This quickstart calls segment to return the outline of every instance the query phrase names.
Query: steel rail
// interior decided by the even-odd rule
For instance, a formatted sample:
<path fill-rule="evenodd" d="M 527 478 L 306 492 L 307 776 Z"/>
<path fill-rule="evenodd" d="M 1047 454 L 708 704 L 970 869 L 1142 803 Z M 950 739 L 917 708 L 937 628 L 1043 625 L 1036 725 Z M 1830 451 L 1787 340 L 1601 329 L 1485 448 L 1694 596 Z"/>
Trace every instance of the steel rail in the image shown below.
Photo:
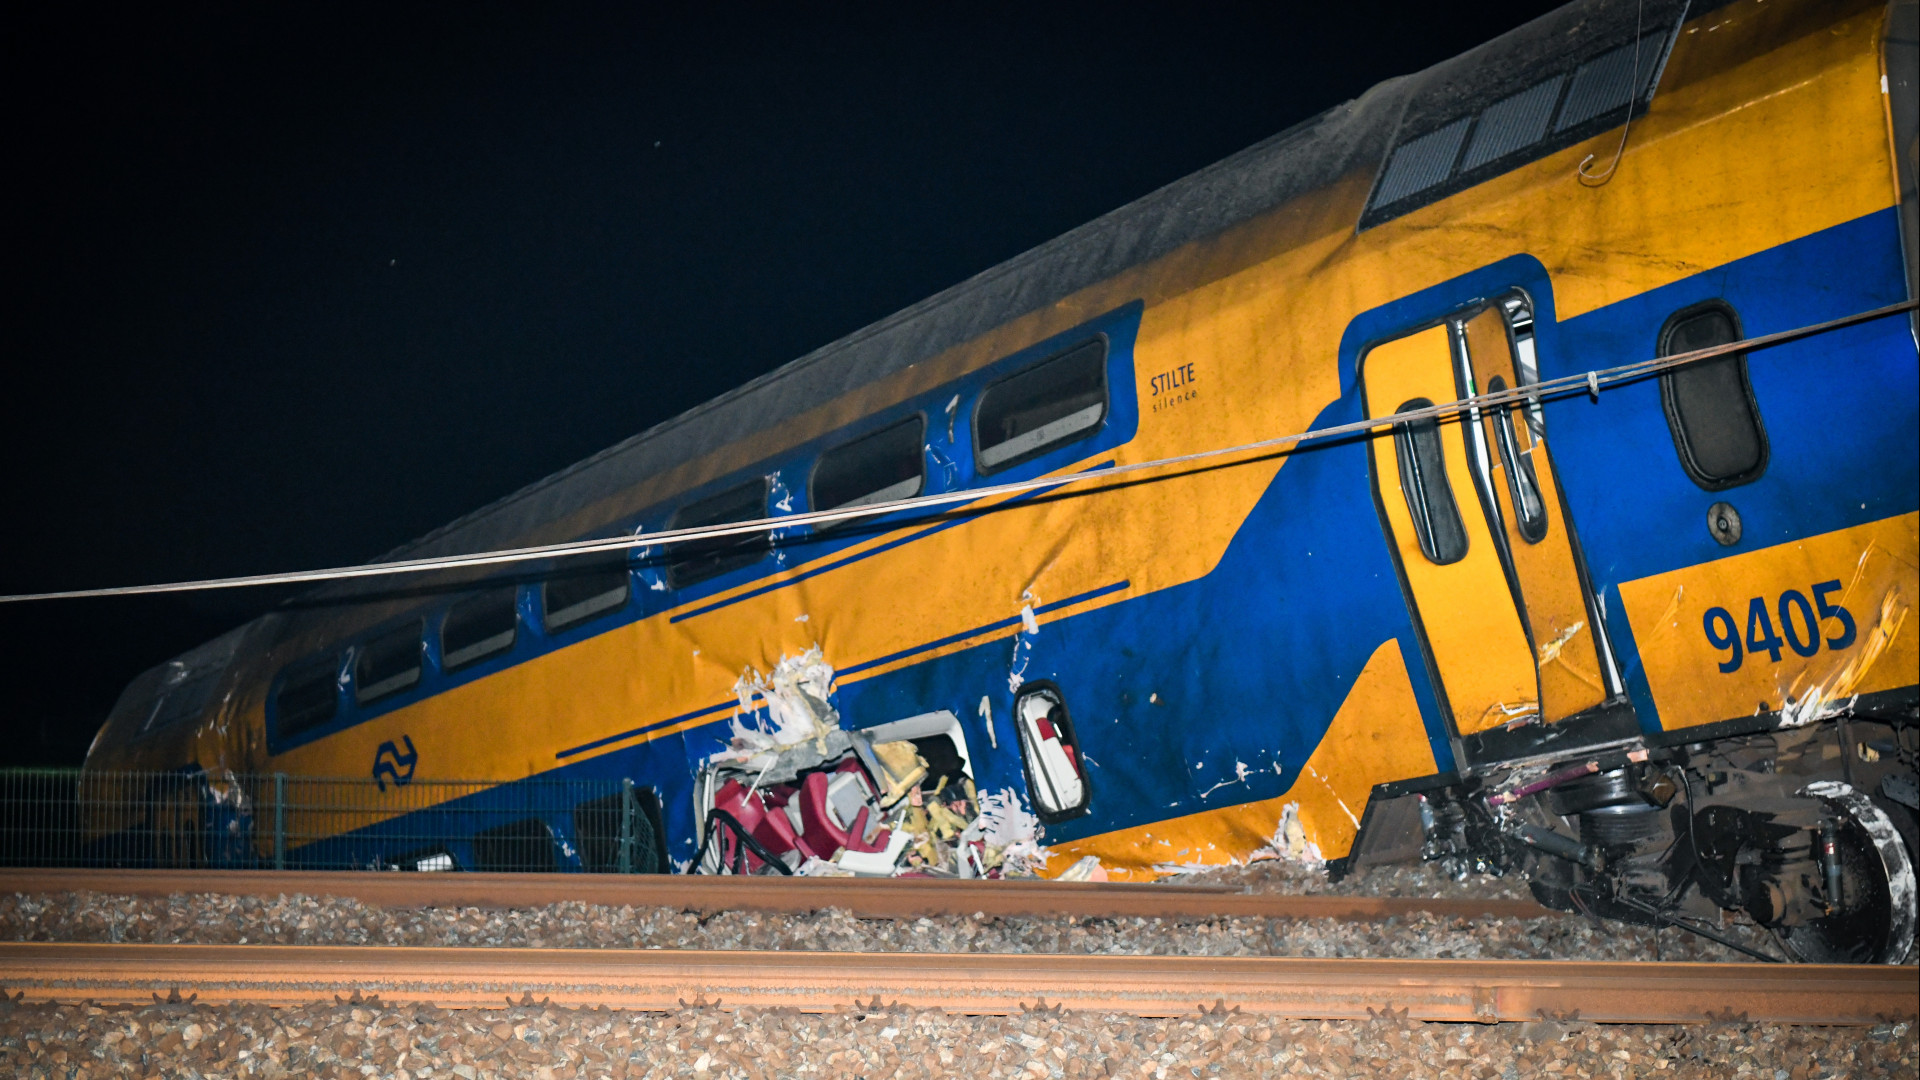
<path fill-rule="evenodd" d="M 1077 883 L 1037 880 L 891 879 L 580 874 L 67 869 L 0 868 L 0 893 L 92 892 L 145 896 L 199 893 L 272 897 L 293 894 L 345 897 L 380 907 L 537 907 L 561 902 L 677 908 L 682 910 L 804 913 L 832 907 L 865 917 L 888 918 L 951 915 L 1207 918 L 1223 917 L 1334 918 L 1359 921 L 1399 918 L 1421 913 L 1464 918 L 1534 918 L 1563 916 L 1530 900 L 1272 894 L 1243 892 L 1234 887 L 1123 883 Z"/>
<path fill-rule="evenodd" d="M 1736 1018 L 1768 1023 L 1869 1024 L 1916 1014 L 1911 968 L 1683 963 L 1415 960 L 1334 960 L 1289 958 L 460 948 L 146 945 L 0 942 L 0 985 L 21 1000 L 151 1004 L 156 1000 L 293 1006 L 353 995 L 391 1005 L 426 1003 L 449 1008 L 535 1003 L 669 1011 L 691 1004 L 826 1011 L 894 1006 L 994 1015 L 1045 1006 L 1146 1016 L 1181 1015 L 1208 1008 L 1301 1019 L 1365 1019 L 1388 1010 L 1421 1021 L 1498 1022 L 1577 1013 L 1580 1020 L 1623 1023 L 1695 1023 Z"/>

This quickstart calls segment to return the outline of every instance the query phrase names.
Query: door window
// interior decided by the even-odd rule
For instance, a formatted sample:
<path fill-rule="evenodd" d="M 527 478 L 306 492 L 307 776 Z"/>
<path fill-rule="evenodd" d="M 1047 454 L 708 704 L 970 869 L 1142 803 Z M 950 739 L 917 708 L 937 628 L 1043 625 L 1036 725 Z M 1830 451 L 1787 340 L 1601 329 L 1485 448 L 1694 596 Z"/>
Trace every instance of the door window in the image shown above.
<path fill-rule="evenodd" d="M 1459 561 L 1467 553 L 1468 541 L 1451 486 L 1448 482 L 1438 420 L 1429 418 L 1396 423 L 1394 433 L 1401 483 L 1421 552 L 1433 564 L 1444 565 Z M 1395 412 L 1402 413 L 1433 407 L 1434 402 L 1423 397 L 1404 402 Z"/>
<path fill-rule="evenodd" d="M 1522 452 L 1523 445 L 1531 449 L 1531 433 L 1528 429 L 1520 405 L 1516 403 L 1497 407 L 1492 411 L 1496 445 L 1514 511 L 1516 530 L 1525 543 L 1536 544 L 1546 537 L 1547 519 L 1531 454 Z M 1503 375 L 1495 375 L 1488 381 L 1487 392 L 1497 394 L 1510 389 Z"/>

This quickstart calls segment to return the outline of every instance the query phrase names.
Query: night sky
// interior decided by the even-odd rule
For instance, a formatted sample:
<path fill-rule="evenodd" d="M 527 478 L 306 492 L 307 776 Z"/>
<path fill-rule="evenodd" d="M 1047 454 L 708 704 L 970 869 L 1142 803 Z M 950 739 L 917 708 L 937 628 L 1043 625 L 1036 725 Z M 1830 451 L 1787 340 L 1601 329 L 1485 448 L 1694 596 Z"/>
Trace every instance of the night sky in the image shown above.
<path fill-rule="evenodd" d="M 15 12 L 0 43 L 7 109 L 3 441 L 7 494 L 0 540 L 0 593 L 18 593 L 358 563 L 1398 75 L 1444 60 L 1555 6 L 1497 1 L 1469 7 L 1259 4 L 1231 7 L 1087 5 L 703 8 L 699 15 L 580 5 L 236 6 L 229 10 L 35 5 Z M 130 601 L 76 601 L 0 607 L 0 765 L 76 764 L 121 688 L 135 674 L 286 598 L 258 590 Z"/>

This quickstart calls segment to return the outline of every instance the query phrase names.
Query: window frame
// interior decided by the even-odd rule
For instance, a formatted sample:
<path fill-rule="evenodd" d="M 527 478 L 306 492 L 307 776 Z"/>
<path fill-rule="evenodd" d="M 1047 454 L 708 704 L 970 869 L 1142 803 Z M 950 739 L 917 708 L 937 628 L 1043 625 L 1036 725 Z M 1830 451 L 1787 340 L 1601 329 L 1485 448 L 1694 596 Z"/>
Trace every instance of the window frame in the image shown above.
<path fill-rule="evenodd" d="M 769 517 L 768 508 L 772 485 L 766 475 L 759 475 L 750 479 L 724 487 L 710 495 L 681 504 L 668 515 L 665 527 L 667 531 L 754 520 Z M 707 503 L 716 503 L 734 491 L 758 485 L 760 510 L 756 518 L 737 519 L 733 522 L 706 522 L 698 525 L 682 521 L 681 516 L 694 507 Z M 759 552 L 752 561 L 724 567 L 688 580 L 682 580 L 680 566 L 688 560 L 676 557 L 676 549 L 684 550 L 687 545 L 683 542 L 668 547 L 664 576 L 670 589 L 677 591 L 693 587 L 746 568 L 765 559 L 771 548 L 771 531 L 758 534 L 756 543 Z M 753 538 L 756 534 L 743 534 L 738 540 Z"/>
<path fill-rule="evenodd" d="M 343 655 L 340 651 L 307 656 L 282 667 L 276 678 L 271 695 L 274 740 L 279 742 L 291 739 L 303 739 L 339 720 L 343 713 L 340 683 Z M 311 721 L 290 726 L 282 701 L 289 685 L 310 673 L 322 673 L 330 682 L 333 692 L 331 709 L 324 715 L 318 715 Z"/>
<path fill-rule="evenodd" d="M 1060 449 L 1094 437 L 1106 427 L 1113 414 L 1113 381 L 1111 377 L 1112 341 L 1108 332 L 1100 331 L 1088 337 L 1053 351 L 1043 358 L 1004 375 L 983 387 L 974 400 L 968 424 L 975 472 L 983 477 L 1014 469 Z M 995 390 L 1092 345 L 1098 345 L 1101 388 L 1100 417 L 1093 423 L 1074 435 L 1026 451 L 990 466 L 985 463 L 980 436 L 982 411 Z"/>
<path fill-rule="evenodd" d="M 1014 692 L 1011 715 L 1032 811 L 1043 824 L 1059 824 L 1091 813 L 1092 785 L 1083 750 L 1063 690 L 1053 680 L 1042 679 L 1025 682 Z M 1053 782 L 1043 763 L 1033 760 L 1038 748 L 1031 745 L 1033 737 L 1028 735 L 1027 722 L 1021 716 L 1022 703 L 1029 698 L 1042 695 L 1052 698 L 1059 711 L 1059 722 L 1055 724 L 1056 740 L 1073 755 L 1068 764 L 1076 771 L 1081 788 L 1079 800 L 1071 805 L 1051 808 L 1044 805 L 1038 793 L 1043 775 L 1047 790 L 1054 791 Z"/>
<path fill-rule="evenodd" d="M 1763 476 L 1770 462 L 1770 441 L 1751 381 L 1746 349 L 1725 355 L 1736 362 L 1739 383 L 1759 446 L 1756 463 L 1741 473 L 1717 478 L 1709 475 L 1699 466 L 1687 437 L 1674 386 L 1675 368 L 1661 370 L 1659 381 L 1662 410 L 1681 467 L 1691 481 L 1705 491 L 1716 492 L 1748 484 Z M 1656 357 L 1672 356 L 1671 343 L 1674 333 L 1685 323 L 1710 312 L 1720 312 L 1730 321 L 1736 342 L 1747 339 L 1738 311 L 1725 300 L 1714 298 L 1684 307 L 1668 315 L 1657 337 Z"/>
<path fill-rule="evenodd" d="M 438 642 L 441 671 L 448 673 L 457 672 L 495 657 L 511 653 L 519 643 L 521 626 L 524 621 L 520 603 L 519 587 L 515 584 L 478 590 L 452 603 L 439 619 Z M 477 653 L 458 660 L 453 659 L 453 653 L 480 647 L 500 637 L 498 632 L 454 650 L 447 647 L 447 628 L 455 613 L 462 608 L 496 597 L 503 592 L 506 596 L 512 615 L 512 625 L 506 632 L 508 639 L 504 646 Z"/>
<path fill-rule="evenodd" d="M 425 620 L 419 616 L 364 638 L 353 646 L 351 664 L 352 702 L 355 708 L 366 708 L 419 687 L 426 677 Z M 411 635 L 416 663 L 410 680 L 389 686 L 385 685 L 404 674 L 400 673 L 375 682 L 371 688 L 362 684 L 362 667 L 370 657 L 374 648 L 397 639 L 408 629 L 413 630 Z"/>
<path fill-rule="evenodd" d="M 901 427 L 918 422 L 918 437 L 916 441 L 919 470 L 918 484 L 913 492 L 898 498 L 912 498 L 927 492 L 929 474 L 926 458 L 926 447 L 929 429 L 929 420 L 925 410 L 915 410 L 909 415 L 833 446 L 817 455 L 808 473 L 806 492 L 808 510 L 830 510 L 865 504 L 856 500 L 829 507 L 821 505 L 817 499 L 817 484 L 822 467 L 830 456 L 883 436 Z M 812 527 L 815 532 L 833 530 L 859 518 L 817 524 Z"/>
<path fill-rule="evenodd" d="M 1470 538 L 1465 528 L 1466 520 L 1447 473 L 1440 418 L 1430 417 L 1418 420 L 1392 420 L 1397 473 L 1417 544 L 1422 556 L 1435 566 L 1451 565 L 1464 559 L 1470 549 Z M 1430 486 L 1425 480 L 1414 444 L 1416 424 L 1430 429 L 1437 448 L 1438 484 L 1450 507 L 1460 542 L 1459 551 L 1443 559 L 1433 525 L 1432 503 L 1428 497 Z M 1402 403 L 1392 416 L 1414 410 L 1434 407 L 1434 402 L 1421 396 Z"/>
<path fill-rule="evenodd" d="M 1514 530 L 1526 544 L 1533 545 L 1542 542 L 1548 534 L 1550 518 L 1532 457 L 1519 451 L 1517 433 L 1519 426 L 1531 424 L 1522 402 L 1511 402 L 1504 405 L 1490 406 L 1483 414 L 1493 423 L 1495 450 L 1505 476 L 1507 490 L 1514 515 Z M 1486 393 L 1497 394 L 1509 390 L 1502 375 L 1495 374 L 1488 381 Z M 1534 512 L 1527 513 L 1529 495 Z M 1516 356 L 1515 369 L 1517 375 L 1519 367 Z M 1529 439 L 1534 438 L 1529 426 Z"/>
<path fill-rule="evenodd" d="M 549 571 L 538 584 L 541 630 L 548 635 L 563 633 L 623 610 L 631 604 L 635 595 L 632 564 L 623 553 L 617 563 L 609 559 L 604 567 L 595 567 L 589 562 L 579 568 L 575 576 L 585 578 L 603 569 L 611 572 L 617 565 L 622 584 L 617 602 L 602 603 L 606 598 L 614 595 L 617 590 L 609 589 L 588 596 L 560 609 L 559 614 L 578 612 L 564 621 L 557 621 L 549 600 L 549 590 L 555 576 L 566 576 L 563 570 Z M 608 573 L 609 581 L 615 575 Z"/>

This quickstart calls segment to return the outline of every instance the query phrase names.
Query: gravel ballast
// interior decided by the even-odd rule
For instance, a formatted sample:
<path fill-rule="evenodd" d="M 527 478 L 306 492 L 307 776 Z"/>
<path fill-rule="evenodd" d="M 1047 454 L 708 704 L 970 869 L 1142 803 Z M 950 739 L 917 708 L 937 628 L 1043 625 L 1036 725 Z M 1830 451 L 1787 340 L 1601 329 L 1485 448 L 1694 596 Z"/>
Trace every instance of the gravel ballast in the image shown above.
<path fill-rule="evenodd" d="M 208 944 L 273 944 L 999 953 L 1153 955 L 1633 960 L 1742 960 L 1741 954 L 1690 934 L 1567 917 L 1473 919 L 1421 913 L 1369 922 L 1329 918 L 1183 918 L 963 915 L 905 919 L 861 918 L 835 908 L 809 914 L 738 912 L 703 913 L 656 907 L 611 907 L 568 902 L 527 909 L 440 908 L 386 909 L 348 898 L 299 896 L 263 897 L 198 894 L 140 898 L 85 892 L 0 896 L 0 940 Z"/>
<path fill-rule="evenodd" d="M 0 895 L 0 940 L 129 942 L 179 944 L 275 944 L 920 952 L 1056 953 L 1076 954 L 1723 961 L 1749 958 L 1690 933 L 1562 916 L 1478 919 L 1422 913 L 1375 921 L 1322 918 L 1182 918 L 952 915 L 910 919 L 864 918 L 836 908 L 805 914 L 685 911 L 674 907 L 617 907 L 571 902 L 519 909 L 467 907 L 381 908 L 351 898 L 298 895 L 271 897 L 191 893 L 162 898 L 77 892 Z M 1430 864 L 1373 868 L 1335 882 L 1315 867 L 1272 860 L 1182 876 L 1180 882 L 1233 886 L 1254 892 L 1460 899 L 1525 897 L 1527 885 L 1517 878 L 1452 878 Z M 1726 929 L 1755 948 L 1773 948 L 1757 928 L 1731 923 Z"/>
<path fill-rule="evenodd" d="M 1735 1024 L 1722 1026 L 1603 1026 L 1572 1022 L 1472 1025 L 1385 1020 L 1364 1022 L 1266 1021 L 1231 1014 L 1164 1019 L 1053 1012 L 973 1017 L 884 1008 L 812 1015 L 783 1010 L 690 1008 L 671 1013 L 633 1013 L 537 1006 L 453 1011 L 331 1002 L 298 1008 L 174 1005 L 106 1009 L 85 1004 L 0 1005 L 0 1075 L 68 1080 L 108 1077 L 289 1077 L 489 1080 L 624 1077 L 682 1077 L 760 1080 L 791 1076 L 1023 1078 L 1185 1078 L 1373 1075 L 1406 1078 L 1753 1078 L 1759 1080 L 1916 1076 L 1915 1040 L 1907 1023 L 1857 1029 Z"/>

